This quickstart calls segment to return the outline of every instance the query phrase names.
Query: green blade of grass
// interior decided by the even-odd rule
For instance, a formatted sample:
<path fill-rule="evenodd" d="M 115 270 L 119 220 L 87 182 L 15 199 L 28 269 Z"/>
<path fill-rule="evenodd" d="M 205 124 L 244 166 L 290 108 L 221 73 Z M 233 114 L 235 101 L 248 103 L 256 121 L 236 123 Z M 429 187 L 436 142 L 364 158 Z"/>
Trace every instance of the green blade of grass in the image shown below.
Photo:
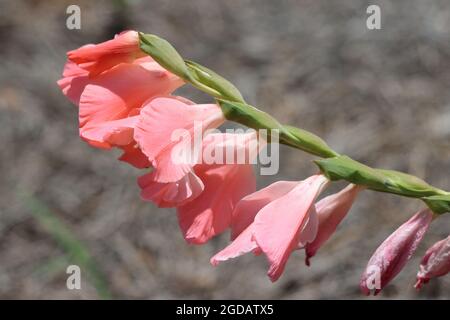
<path fill-rule="evenodd" d="M 52 211 L 46 204 L 34 196 L 20 191 L 19 197 L 34 217 L 55 240 L 59 244 L 66 254 L 68 258 L 68 260 L 73 261 L 83 269 L 87 271 L 89 281 L 95 288 L 98 294 L 101 299 L 112 299 L 105 277 L 100 271 L 85 245 L 80 241 L 76 237 L 73 233 Z"/>

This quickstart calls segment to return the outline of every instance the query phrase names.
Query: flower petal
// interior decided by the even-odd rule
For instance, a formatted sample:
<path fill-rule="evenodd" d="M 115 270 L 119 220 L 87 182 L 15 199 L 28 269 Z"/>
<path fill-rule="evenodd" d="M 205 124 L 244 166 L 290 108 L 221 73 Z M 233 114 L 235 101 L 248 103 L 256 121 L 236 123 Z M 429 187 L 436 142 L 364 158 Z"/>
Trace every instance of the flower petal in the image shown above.
<path fill-rule="evenodd" d="M 190 171 L 192 167 L 197 161 L 201 147 L 195 139 L 201 138 L 205 130 L 219 126 L 225 119 L 221 110 L 216 104 L 188 105 L 176 99 L 170 98 L 156 98 L 145 105 L 141 112 L 140 119 L 134 133 L 134 137 L 141 149 L 147 156 L 155 168 L 155 180 L 161 182 L 174 182 L 179 180 Z M 194 157 L 184 162 L 174 160 L 175 155 L 173 151 L 180 146 L 188 151 Z M 172 139 L 177 130 L 181 130 L 185 133 L 182 140 Z M 194 126 L 199 125 L 199 130 Z"/>
<path fill-rule="evenodd" d="M 319 249 L 331 236 L 335 231 L 337 227 L 347 214 L 351 207 L 357 195 L 363 188 L 356 185 L 351 184 L 337 193 L 326 197 L 319 201 L 315 206 L 317 212 L 319 225 L 316 238 L 305 246 L 306 256 L 305 262 L 308 266 L 310 258 L 314 256 Z"/>
<path fill-rule="evenodd" d="M 424 283 L 426 283 L 432 278 L 443 276 L 450 272 L 450 235 L 448 237 L 435 243 L 434 245 L 427 250 L 425 255 L 422 260 L 420 265 L 420 269 L 417 275 L 417 281 L 415 285 L 415 289 L 420 289 Z"/>
<path fill-rule="evenodd" d="M 194 168 L 195 172 L 204 183 L 205 189 L 199 197 L 178 208 L 178 213 L 179 223 L 185 238 L 190 243 L 199 244 L 204 243 L 214 236 L 221 233 L 227 229 L 231 222 L 231 214 L 237 202 L 246 195 L 255 191 L 256 185 L 252 166 L 247 164 L 229 164 L 227 165 L 198 165 Z"/>
<path fill-rule="evenodd" d="M 83 69 L 79 68 L 76 64 L 68 60 L 64 67 L 63 76 L 57 83 L 60 88 L 65 96 L 73 103 L 78 106 L 81 95 L 85 87 L 89 82 L 88 72 Z"/>
<path fill-rule="evenodd" d="M 254 225 L 255 230 L 254 235 L 256 241 L 258 245 L 268 258 L 270 265 L 268 275 L 272 281 L 276 281 L 281 275 L 288 259 L 291 253 L 298 245 L 300 238 L 300 233 L 308 220 L 311 209 L 316 198 L 328 181 L 323 175 L 315 175 L 303 181 L 285 195 L 271 202 L 260 210 L 255 218 Z"/>
<path fill-rule="evenodd" d="M 242 232 L 253 222 L 256 215 L 259 211 L 261 209 L 269 203 L 291 191 L 291 190 L 300 183 L 296 181 L 278 181 L 243 198 L 239 201 L 234 210 L 232 216 L 231 231 L 231 240 L 235 239 Z"/>
<path fill-rule="evenodd" d="M 135 116 L 117 120 L 108 121 L 93 125 L 80 128 L 80 136 L 87 141 L 94 142 L 99 144 L 103 144 L 108 147 L 115 146 L 124 146 L 128 145 L 133 142 L 133 131 L 135 127 L 139 117 Z"/>
<path fill-rule="evenodd" d="M 79 117 L 80 127 L 123 118 L 127 117 L 133 109 L 140 108 L 143 103 L 150 98 L 161 95 L 166 95 L 170 93 L 183 83 L 175 81 L 155 63 L 146 65 L 121 64 L 113 69 L 94 78 L 87 84 L 80 98 L 79 107 Z"/>
<path fill-rule="evenodd" d="M 134 141 L 131 143 L 125 146 L 120 146 L 119 148 L 123 149 L 123 153 L 118 159 L 118 160 L 129 163 L 130 164 L 137 168 L 141 169 L 150 167 L 151 165 L 146 156 L 142 152 Z"/>
<path fill-rule="evenodd" d="M 257 242 L 253 240 L 253 229 L 251 225 L 238 235 L 234 241 L 225 248 L 219 252 L 210 259 L 210 263 L 216 267 L 220 262 L 225 261 L 229 259 L 238 257 L 246 253 L 251 252 L 258 248 Z"/>
<path fill-rule="evenodd" d="M 81 68 L 89 72 L 91 76 L 97 75 L 111 68 L 120 63 L 127 62 L 131 62 L 137 58 L 145 56 L 145 53 L 140 50 L 139 45 L 138 33 L 135 31 L 125 31 L 115 36 L 115 38 L 95 45 L 91 44 L 83 46 L 75 50 L 70 51 L 67 53 L 68 59 L 76 63 Z"/>
<path fill-rule="evenodd" d="M 309 215 L 308 216 L 308 220 L 306 221 L 304 226 L 300 232 L 299 237 L 299 242 L 298 246 L 300 247 L 304 247 L 315 239 L 317 235 L 319 224 L 318 216 L 314 206 L 313 205 L 310 209 Z"/>
<path fill-rule="evenodd" d="M 429 208 L 420 211 L 397 229 L 380 245 L 370 259 L 365 270 L 360 279 L 360 290 L 368 296 L 373 288 L 376 296 L 402 269 L 412 256 L 423 237 L 431 222 L 433 214 Z"/>
<path fill-rule="evenodd" d="M 192 172 L 190 172 L 183 177 L 180 181 L 167 183 L 163 183 L 155 181 L 153 172 L 151 172 L 138 178 L 138 183 L 142 190 L 141 194 L 141 198 L 145 200 L 154 202 L 159 207 L 173 207 L 180 206 L 194 199 L 200 195 L 204 188 L 203 182 Z"/>

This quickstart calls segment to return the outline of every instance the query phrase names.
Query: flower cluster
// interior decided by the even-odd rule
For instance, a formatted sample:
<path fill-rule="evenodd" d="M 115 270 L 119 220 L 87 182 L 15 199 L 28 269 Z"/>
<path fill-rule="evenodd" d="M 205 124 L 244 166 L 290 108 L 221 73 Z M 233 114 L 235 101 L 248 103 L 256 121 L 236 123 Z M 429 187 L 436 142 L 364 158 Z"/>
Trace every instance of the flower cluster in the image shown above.
<path fill-rule="evenodd" d="M 330 238 L 349 211 L 356 197 L 366 187 L 352 183 L 341 191 L 318 200 L 319 196 L 331 182 L 322 172 L 300 181 L 279 181 L 257 191 L 251 159 L 257 136 L 255 132 L 236 134 L 213 131 L 227 120 L 219 104 L 198 104 L 173 94 L 176 89 L 184 85 L 186 80 L 163 67 L 140 49 L 138 32 L 126 31 L 111 40 L 95 45 L 87 45 L 69 52 L 63 75 L 58 84 L 62 91 L 79 109 L 79 133 L 81 138 L 93 147 L 105 149 L 118 148 L 123 152 L 119 160 L 146 171 L 138 180 L 142 198 L 161 207 L 176 207 L 180 227 L 186 241 L 193 244 L 202 244 L 227 230 L 231 231 L 231 243 L 211 258 L 212 265 L 250 252 L 256 255 L 264 254 L 269 262 L 268 276 L 274 282 L 280 277 L 291 254 L 297 250 L 305 250 L 307 265 L 326 241 Z M 360 287 L 367 294 L 374 288 L 376 294 L 398 274 L 416 249 L 434 216 L 430 209 L 423 209 L 397 230 L 377 249 L 361 279 Z M 439 242 L 428 250 L 421 264 L 416 287 L 419 288 L 431 278 L 446 274 L 450 269 L 450 243 L 448 238 Z M 204 150 L 216 151 L 230 147 L 247 152 L 249 156 L 246 163 L 204 163 L 201 158 Z M 197 130 L 203 135 L 200 144 L 183 144 L 183 135 L 194 136 Z M 189 157 L 173 157 L 181 151 L 188 151 Z"/>

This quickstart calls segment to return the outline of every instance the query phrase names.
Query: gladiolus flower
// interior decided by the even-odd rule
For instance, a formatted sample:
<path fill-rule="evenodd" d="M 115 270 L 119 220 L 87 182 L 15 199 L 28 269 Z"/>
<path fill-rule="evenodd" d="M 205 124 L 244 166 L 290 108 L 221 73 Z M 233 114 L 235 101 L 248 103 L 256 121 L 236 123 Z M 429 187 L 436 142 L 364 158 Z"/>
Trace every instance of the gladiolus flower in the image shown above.
<path fill-rule="evenodd" d="M 133 132 L 136 119 L 132 116 L 137 116 L 144 102 L 158 96 L 166 96 L 185 83 L 181 79 L 164 69 L 150 57 L 140 50 L 137 31 L 124 31 L 113 39 L 96 45 L 90 44 L 67 53 L 68 59 L 63 72 L 63 78 L 57 82 L 63 93 L 75 104 L 79 106 L 79 120 L 80 136 L 90 144 L 95 147 L 108 149 L 112 147 L 120 147 L 124 152 L 120 159 L 140 168 L 148 167 L 150 163 L 145 159 L 133 138 Z"/>
<path fill-rule="evenodd" d="M 249 165 L 251 161 L 250 157 L 256 157 L 257 153 L 252 152 L 254 147 L 257 147 L 256 133 L 248 133 L 246 134 L 209 134 L 203 139 L 202 146 L 202 155 L 205 156 L 205 152 L 212 151 L 219 154 L 215 156 L 215 163 L 207 163 L 202 166 L 199 164 L 195 164 L 194 168 L 178 181 L 172 182 L 158 182 L 156 179 L 155 171 L 144 175 L 138 179 L 138 183 L 142 190 L 141 195 L 142 199 L 153 202 L 160 207 L 180 207 L 199 196 L 205 188 L 203 181 L 197 174 L 208 177 L 209 175 L 204 171 L 209 171 L 216 170 L 216 175 L 226 183 L 234 179 L 235 174 L 243 174 L 241 178 L 245 181 L 239 188 L 231 190 L 232 199 L 228 199 L 226 195 L 219 199 L 215 199 L 226 203 L 224 204 L 217 204 L 226 214 L 222 215 L 224 219 L 233 210 L 229 208 L 230 205 L 234 208 L 235 199 L 239 199 L 255 190 L 255 180 L 252 169 Z M 200 210 L 198 205 L 191 205 L 179 209 L 180 214 L 190 208 L 190 215 L 180 215 L 180 219 L 185 222 L 183 224 L 185 232 L 191 234 L 190 239 L 197 239 L 189 242 L 195 242 L 199 241 L 192 230 L 188 231 L 196 215 L 200 215 L 204 211 L 204 207 Z M 236 159 L 238 153 L 245 155 L 249 161 L 243 163 L 230 164 L 228 167 L 223 167 L 229 155 L 225 154 L 230 150 L 234 153 Z M 206 201 L 210 206 L 211 211 L 213 214 L 218 210 L 213 208 L 216 205 L 205 199 L 205 196 L 202 201 Z M 221 228 L 215 228 L 214 234 L 224 231 Z M 215 190 L 207 183 L 207 192 Z M 203 164 L 207 159 L 201 158 Z M 216 187 L 217 190 L 225 186 Z M 206 182 L 210 182 L 207 177 Z"/>
<path fill-rule="evenodd" d="M 432 220 L 433 214 L 431 210 L 427 208 L 420 211 L 402 225 L 387 238 L 377 249 L 369 261 L 367 267 L 362 276 L 360 282 L 360 286 L 361 290 L 364 294 L 369 295 L 371 290 L 375 289 L 374 294 L 377 295 L 402 269 L 413 254 L 422 239 Z"/>
<path fill-rule="evenodd" d="M 196 149 L 201 149 L 201 145 L 197 147 L 196 140 L 197 136 L 202 137 L 204 132 L 211 129 L 219 126 L 226 120 L 219 106 L 213 104 L 189 105 L 183 102 L 173 98 L 157 98 L 146 103 L 141 111 L 138 122 L 134 131 L 134 137 L 143 153 L 146 155 L 154 168 L 154 181 L 165 183 L 178 181 L 190 173 L 197 160 L 199 153 Z M 177 159 L 176 149 L 181 149 L 192 155 L 192 158 Z M 180 132 L 184 135 L 175 140 L 173 135 Z M 194 137 L 194 143 L 191 143 Z"/>
<path fill-rule="evenodd" d="M 126 119 L 132 116 L 138 115 L 143 103 L 155 97 L 163 95 L 168 95 L 183 83 L 176 77 L 163 70 L 156 62 L 142 62 L 138 64 L 122 64 L 109 71 L 102 74 L 92 79 L 84 88 L 79 101 L 79 114 L 80 136 L 90 142 L 98 146 L 103 146 L 109 148 L 116 144 L 108 138 L 108 133 L 112 131 L 115 127 L 115 121 Z M 132 142 L 133 135 L 131 134 L 128 141 L 124 141 L 121 145 L 125 145 Z M 104 128 L 111 129 L 105 131 Z"/>
<path fill-rule="evenodd" d="M 318 216 L 319 225 L 317 234 L 313 242 L 306 244 L 305 248 L 306 256 L 305 261 L 306 265 L 310 266 L 310 258 L 314 256 L 319 249 L 331 236 L 335 231 L 340 222 L 344 219 L 351 207 L 357 195 L 363 188 L 356 185 L 351 184 L 341 191 L 335 194 L 326 197 L 315 204 L 315 208 Z"/>
<path fill-rule="evenodd" d="M 243 134 L 211 134 L 206 137 L 203 143 L 203 163 L 194 166 L 194 172 L 201 180 L 205 187 L 203 191 L 199 196 L 177 208 L 178 220 L 186 241 L 193 244 L 203 244 L 213 237 L 223 232 L 230 227 L 233 211 L 237 203 L 245 196 L 255 191 L 256 183 L 252 165 L 252 157 L 257 157 L 253 149 L 256 145 L 256 132 Z M 216 163 L 205 163 L 205 151 L 214 151 Z M 242 153 L 247 155 L 242 163 L 237 161 Z M 226 161 L 232 159 L 233 164 Z"/>
<path fill-rule="evenodd" d="M 108 149 L 112 147 L 119 147 L 125 152 L 120 159 L 140 168 L 146 167 L 150 165 L 137 147 L 133 137 L 134 126 L 143 103 L 156 97 L 168 95 L 185 83 L 180 78 L 167 71 L 149 57 L 137 58 L 142 55 L 127 54 L 125 60 L 125 49 L 130 47 L 126 42 L 123 48 L 119 45 L 130 36 L 123 34 L 112 40 L 95 46 L 91 45 L 69 52 L 69 60 L 64 68 L 63 77 L 57 82 L 62 91 L 71 101 L 79 106 L 79 118 L 80 136 L 94 147 Z M 89 74 L 88 70 L 98 71 L 99 66 L 103 67 L 102 73 L 96 72 Z M 114 53 L 122 52 L 119 56 Z M 117 50 L 112 50 L 111 46 Z"/>
<path fill-rule="evenodd" d="M 258 212 L 265 206 L 271 202 L 285 195 L 298 185 L 299 181 L 278 181 L 245 197 L 240 200 L 233 212 L 233 215 L 231 229 L 231 240 L 236 239 L 248 226 L 252 224 Z"/>
<path fill-rule="evenodd" d="M 95 147 L 108 149 L 112 147 L 118 147 L 124 150 L 124 155 L 119 159 L 141 167 L 149 167 L 149 162 L 136 161 L 136 157 L 140 160 L 144 159 L 136 145 L 133 136 L 134 127 L 136 123 L 137 117 L 144 102 L 159 96 L 168 95 L 183 84 L 182 80 L 161 67 L 148 56 L 137 60 L 132 63 L 122 63 L 107 71 L 95 77 L 89 77 L 87 72 L 77 66 L 72 62 L 68 62 L 63 73 L 63 78 L 57 82 L 64 94 L 73 102 L 79 105 L 79 118 L 80 136 L 90 144 Z"/>
<path fill-rule="evenodd" d="M 90 76 L 95 76 L 112 67 L 121 63 L 128 63 L 132 62 L 138 58 L 145 56 L 145 53 L 140 50 L 138 33 L 135 31 L 125 31 L 113 37 L 115 38 L 99 44 L 89 44 L 68 52 L 67 55 L 69 60 L 77 64 L 81 68 L 89 72 Z"/>
<path fill-rule="evenodd" d="M 294 183 L 290 182 L 278 182 L 264 189 L 259 191 L 257 195 L 251 195 L 244 198 L 242 204 L 238 205 L 237 214 L 233 214 L 233 219 L 238 219 L 239 215 L 243 213 L 251 216 L 256 212 L 254 220 L 245 230 L 241 232 L 229 246 L 211 258 L 211 264 L 216 265 L 222 261 L 250 252 L 257 254 L 265 253 L 270 265 L 267 276 L 274 282 L 281 276 L 290 255 L 299 245 L 304 245 L 315 238 L 317 230 L 317 215 L 315 211 L 314 202 L 317 197 L 329 182 L 324 175 L 314 175 L 303 181 Z M 242 226 L 235 222 L 235 235 L 241 230 Z"/>
<path fill-rule="evenodd" d="M 446 274 L 450 271 L 450 235 L 447 238 L 437 242 L 431 247 L 427 250 L 425 255 L 422 259 L 419 271 L 417 275 L 417 282 L 415 285 L 416 289 L 420 289 L 422 285 L 427 283 L 432 278 L 438 277 L 442 276 Z"/>
<path fill-rule="evenodd" d="M 232 212 L 235 206 L 241 198 L 255 191 L 256 187 L 256 181 L 251 164 L 235 164 L 213 165 L 200 164 L 194 168 L 195 174 L 203 181 L 205 188 L 201 194 L 196 198 L 177 208 L 178 220 L 185 239 L 190 243 L 195 244 L 201 244 L 206 242 L 213 237 L 225 231 L 230 225 Z"/>

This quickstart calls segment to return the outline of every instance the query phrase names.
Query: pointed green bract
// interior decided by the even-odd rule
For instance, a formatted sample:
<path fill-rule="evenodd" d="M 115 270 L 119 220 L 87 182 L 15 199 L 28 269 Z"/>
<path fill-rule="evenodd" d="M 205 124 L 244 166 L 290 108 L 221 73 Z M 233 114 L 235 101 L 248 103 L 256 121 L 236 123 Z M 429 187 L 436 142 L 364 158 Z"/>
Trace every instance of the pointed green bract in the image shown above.
<path fill-rule="evenodd" d="M 391 181 L 402 194 L 409 194 L 414 197 L 428 196 L 435 195 L 440 191 L 433 187 L 421 179 L 412 175 L 397 171 L 392 170 L 380 169 L 375 169 L 387 177 L 392 180 Z"/>
<path fill-rule="evenodd" d="M 149 55 L 158 63 L 163 67 L 178 76 L 187 81 L 190 79 L 189 70 L 185 64 L 183 59 L 172 45 L 166 40 L 156 36 L 157 35 L 139 33 L 139 37 L 140 49 Z"/>
<path fill-rule="evenodd" d="M 337 155 L 324 141 L 317 136 L 307 131 L 295 127 L 283 125 L 270 115 L 250 105 L 243 103 L 228 101 L 229 100 L 218 99 L 218 103 L 227 119 L 247 126 L 256 130 L 261 129 L 267 129 L 268 136 L 270 139 L 271 130 L 278 130 L 280 143 L 323 157 L 332 157 Z"/>
<path fill-rule="evenodd" d="M 342 155 L 336 157 L 313 161 L 319 166 L 322 173 L 328 177 L 331 181 L 344 180 L 360 185 L 363 185 L 370 188 L 381 191 L 391 185 L 390 181 L 385 176 L 373 169 L 346 156 Z"/>
<path fill-rule="evenodd" d="M 420 198 L 436 213 L 440 213 L 450 212 L 450 195 L 430 185 L 421 179 L 411 175 L 393 170 L 377 169 L 372 168 L 358 162 L 346 156 L 339 156 L 337 157 L 313 161 L 319 166 L 322 173 L 326 175 L 331 181 L 341 180 L 345 180 L 355 184 L 362 185 L 377 191 L 397 194 L 409 197 Z"/>
<path fill-rule="evenodd" d="M 441 214 L 450 212 L 450 194 L 446 194 L 444 195 L 436 195 L 427 197 L 423 197 L 422 199 L 434 213 Z"/>
<path fill-rule="evenodd" d="M 256 130 L 261 129 L 277 129 L 282 130 L 282 125 L 274 118 L 268 114 L 250 105 L 243 103 L 235 102 L 227 100 L 221 99 L 217 99 L 218 103 L 222 110 L 225 116 L 229 120 L 234 121 L 247 126 Z"/>
<path fill-rule="evenodd" d="M 285 125 L 284 124 L 284 128 L 290 133 L 290 136 L 294 137 L 296 145 L 301 146 L 301 149 L 307 152 L 324 158 L 335 157 L 339 155 L 335 151 L 330 148 L 326 142 L 316 135 L 308 131 L 293 126 Z"/>
<path fill-rule="evenodd" d="M 155 35 L 139 33 L 140 49 L 149 55 L 164 68 L 188 82 L 197 88 L 217 98 L 222 98 L 234 101 L 244 102 L 242 95 L 236 87 L 224 78 L 211 70 L 192 61 L 184 60 L 172 45 L 167 41 Z"/>
<path fill-rule="evenodd" d="M 185 62 L 194 78 L 203 84 L 217 91 L 221 95 L 216 97 L 237 102 L 245 102 L 241 94 L 237 88 L 230 82 L 226 79 L 219 75 L 213 71 L 193 61 L 185 60 Z"/>

